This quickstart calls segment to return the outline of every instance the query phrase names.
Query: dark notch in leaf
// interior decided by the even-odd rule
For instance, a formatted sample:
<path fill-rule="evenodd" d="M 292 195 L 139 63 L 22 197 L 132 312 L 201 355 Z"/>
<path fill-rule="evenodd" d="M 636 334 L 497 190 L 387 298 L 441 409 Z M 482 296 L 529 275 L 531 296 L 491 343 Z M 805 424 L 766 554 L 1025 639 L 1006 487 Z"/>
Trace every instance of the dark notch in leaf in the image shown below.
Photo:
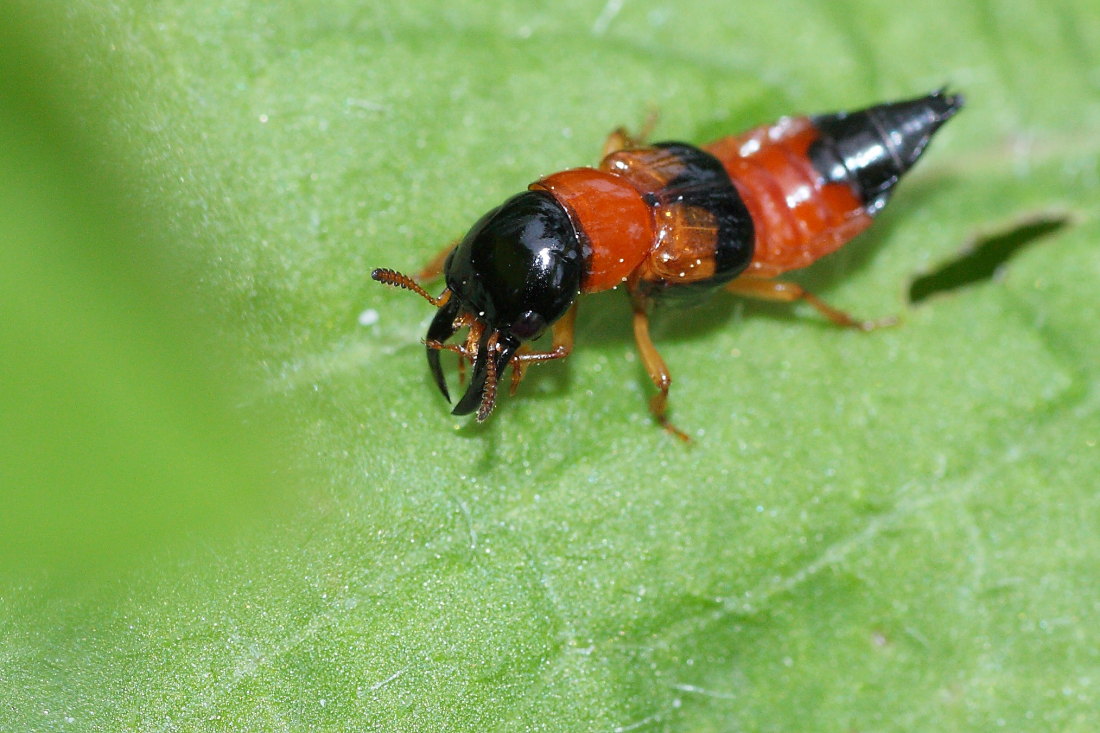
<path fill-rule="evenodd" d="M 961 251 L 956 258 L 947 262 L 932 272 L 914 279 L 910 285 L 909 294 L 910 303 L 915 305 L 934 295 L 968 286 L 975 283 L 996 277 L 1007 261 L 1023 248 L 1046 236 L 1050 236 L 1071 222 L 1071 217 L 1062 213 L 1042 213 L 1024 219 L 1006 230 L 976 239 Z"/>

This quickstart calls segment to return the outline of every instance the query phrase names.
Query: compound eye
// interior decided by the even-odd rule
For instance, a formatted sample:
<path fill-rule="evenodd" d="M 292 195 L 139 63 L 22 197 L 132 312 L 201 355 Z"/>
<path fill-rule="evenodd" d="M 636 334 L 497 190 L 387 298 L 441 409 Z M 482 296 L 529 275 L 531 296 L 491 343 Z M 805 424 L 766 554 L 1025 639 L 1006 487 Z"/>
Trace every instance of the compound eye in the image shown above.
<path fill-rule="evenodd" d="M 533 340 L 539 337 L 545 329 L 547 324 L 544 318 L 534 311 L 529 310 L 522 313 L 513 323 L 508 330 L 514 335 L 522 340 Z"/>

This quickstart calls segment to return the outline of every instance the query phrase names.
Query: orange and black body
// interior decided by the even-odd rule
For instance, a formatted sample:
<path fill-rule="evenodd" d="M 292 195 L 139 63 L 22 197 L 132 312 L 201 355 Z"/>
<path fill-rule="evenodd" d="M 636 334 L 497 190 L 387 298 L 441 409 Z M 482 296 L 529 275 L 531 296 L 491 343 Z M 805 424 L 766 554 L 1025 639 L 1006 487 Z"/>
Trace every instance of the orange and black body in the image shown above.
<path fill-rule="evenodd" d="M 936 130 L 962 107 L 958 96 L 937 92 L 911 100 L 879 105 L 855 112 L 786 119 L 698 147 L 675 141 L 637 147 L 621 132 L 613 134 L 599 168 L 574 168 L 542 178 L 483 217 L 441 262 L 448 288 L 436 299 L 426 294 L 408 278 L 387 269 L 372 273 L 381 282 L 417 290 L 440 308 L 427 334 L 428 360 L 440 390 L 448 394 L 439 361 L 439 349 L 454 350 L 473 363 L 470 385 L 453 412 L 487 417 L 495 401 L 497 381 L 506 366 L 514 366 L 514 386 L 527 362 L 564 357 L 572 347 L 573 306 L 579 295 L 626 285 L 635 309 L 635 334 L 646 368 L 660 392 L 651 404 L 655 415 L 674 433 L 664 416 L 670 376 L 648 335 L 649 305 L 668 297 L 695 296 L 723 288 L 745 295 L 782 300 L 805 299 L 840 325 L 866 325 L 830 308 L 794 285 L 771 280 L 784 272 L 806 266 L 840 247 L 868 227 L 889 199 L 899 179 L 916 163 Z M 524 344 L 537 337 L 553 326 L 555 348 L 545 352 L 529 352 Z M 445 343 L 459 328 L 471 327 L 464 346 Z"/>

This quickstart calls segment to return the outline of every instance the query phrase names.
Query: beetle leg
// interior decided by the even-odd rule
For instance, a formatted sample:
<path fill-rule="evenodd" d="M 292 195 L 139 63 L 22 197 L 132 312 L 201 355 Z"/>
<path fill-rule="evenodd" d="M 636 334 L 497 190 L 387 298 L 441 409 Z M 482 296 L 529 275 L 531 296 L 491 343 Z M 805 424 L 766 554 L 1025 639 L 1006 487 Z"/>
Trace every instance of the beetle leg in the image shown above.
<path fill-rule="evenodd" d="M 418 272 L 415 279 L 419 282 L 428 282 L 438 279 L 443 273 L 447 258 L 457 245 L 460 240 L 455 240 L 444 247 Z"/>
<path fill-rule="evenodd" d="M 577 307 L 575 302 L 564 315 L 552 327 L 552 348 L 548 351 L 538 352 L 523 350 L 518 351 L 512 358 L 510 362 L 512 367 L 511 394 L 515 394 L 524 375 L 528 363 L 535 363 L 564 358 L 570 354 L 573 348 Z"/>
<path fill-rule="evenodd" d="M 465 381 L 466 363 L 468 359 L 472 363 L 473 359 L 473 355 L 469 353 L 465 345 L 461 345 L 450 343 L 444 343 L 434 340 L 423 340 L 424 345 L 430 349 L 438 351 L 448 351 L 458 354 L 457 364 L 459 385 L 463 385 Z"/>
<path fill-rule="evenodd" d="M 467 363 L 473 363 L 474 355 L 470 353 L 464 345 L 450 344 L 443 344 L 436 342 L 426 341 L 425 345 L 433 349 L 450 351 L 458 355 L 457 363 L 458 381 L 460 386 L 465 384 Z"/>
<path fill-rule="evenodd" d="M 460 344 L 456 343 L 446 343 L 439 338 L 426 338 L 421 342 L 429 349 L 429 362 L 437 382 L 445 397 L 449 400 L 449 395 L 439 362 L 439 356 L 433 352 L 448 351 L 458 355 L 457 365 L 460 386 L 465 383 L 466 362 L 474 363 L 477 352 L 478 341 L 484 328 L 484 324 L 478 321 L 470 313 L 465 313 L 455 318 L 450 327 L 455 331 L 466 327 L 470 329 L 464 342 Z M 450 337 L 445 332 L 441 338 Z M 444 292 L 450 297 L 450 290 Z M 431 328 L 428 335 L 432 334 Z"/>
<path fill-rule="evenodd" d="M 643 146 L 650 135 L 658 120 L 659 114 L 656 108 L 650 108 L 641 129 L 637 135 L 631 135 L 624 127 L 620 126 L 610 133 L 604 144 L 603 153 L 603 158 L 621 150 Z"/>
<path fill-rule="evenodd" d="M 445 343 L 435 340 L 425 339 L 423 342 L 426 347 L 436 350 L 441 350 L 450 351 L 463 356 L 467 356 L 467 352 L 465 346 L 451 343 Z"/>
<path fill-rule="evenodd" d="M 667 403 L 671 380 L 671 375 L 665 363 L 653 343 L 649 333 L 649 319 L 643 302 L 634 302 L 633 325 L 636 344 L 644 365 L 649 376 L 659 391 L 650 399 L 650 410 L 661 426 L 667 431 L 686 442 L 690 442 L 690 437 L 670 422 L 667 416 Z"/>
<path fill-rule="evenodd" d="M 522 380 L 525 373 L 525 366 L 523 362 L 514 357 L 511 363 L 512 369 L 512 374 L 510 384 L 509 394 L 513 396 L 517 393 L 519 385 Z"/>
<path fill-rule="evenodd" d="M 735 279 L 726 286 L 726 291 L 739 295 L 772 302 L 789 302 L 802 301 L 810 305 L 836 325 L 847 328 L 851 328 L 867 332 L 877 328 L 896 325 L 897 317 L 888 317 L 876 320 L 861 320 L 829 305 L 801 286 L 794 283 L 746 276 Z"/>

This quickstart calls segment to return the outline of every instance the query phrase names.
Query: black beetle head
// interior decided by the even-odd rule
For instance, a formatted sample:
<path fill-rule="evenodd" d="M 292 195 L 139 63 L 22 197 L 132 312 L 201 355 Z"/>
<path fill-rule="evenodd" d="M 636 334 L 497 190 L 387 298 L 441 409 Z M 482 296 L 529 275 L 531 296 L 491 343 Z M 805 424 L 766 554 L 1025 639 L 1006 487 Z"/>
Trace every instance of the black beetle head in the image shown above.
<path fill-rule="evenodd" d="M 416 290 L 440 307 L 426 334 L 427 359 L 436 384 L 445 397 L 450 400 L 439 357 L 441 348 L 453 349 L 474 362 L 469 386 L 452 413 L 463 416 L 477 409 L 479 422 L 487 418 L 494 405 L 498 378 L 523 343 L 537 338 L 566 312 L 580 290 L 584 264 L 580 240 L 565 209 L 546 191 L 528 191 L 514 196 L 481 218 L 448 256 L 444 268 L 447 289 L 437 298 L 430 297 L 408 278 L 386 270 L 377 270 L 371 275 L 380 282 Z M 443 346 L 464 325 L 471 327 L 465 346 Z"/>

